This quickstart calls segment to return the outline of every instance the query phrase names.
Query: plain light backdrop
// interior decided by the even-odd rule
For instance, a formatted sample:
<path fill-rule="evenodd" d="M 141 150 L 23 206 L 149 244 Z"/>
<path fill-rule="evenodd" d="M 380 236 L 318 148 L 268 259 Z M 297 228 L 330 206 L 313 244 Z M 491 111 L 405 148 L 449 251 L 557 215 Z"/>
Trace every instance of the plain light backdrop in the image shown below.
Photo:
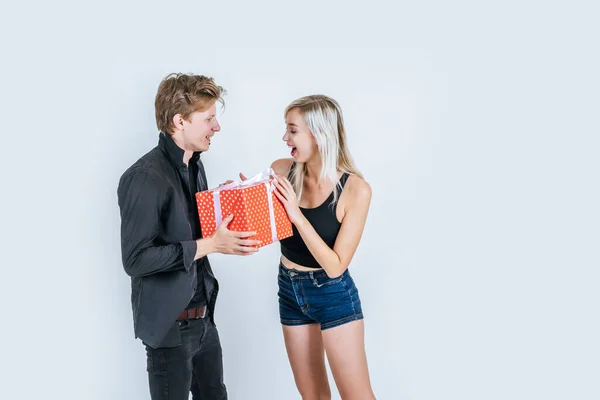
<path fill-rule="evenodd" d="M 169 72 L 193 72 L 211 76 L 228 91 L 220 121 L 222 128 L 204 159 L 210 185 L 263 170 L 276 158 L 285 157 L 283 110 L 294 98 L 319 92 L 336 98 L 343 108 L 351 152 L 374 192 L 363 240 L 350 267 L 359 289 L 365 314 L 366 345 L 373 387 L 379 400 L 465 400 L 600 399 L 599 296 L 599 134 L 600 78 L 598 7 L 595 2 L 515 1 L 488 3 L 471 1 L 373 2 L 126 2 L 107 0 L 103 2 L 20 2 L 2 6 L 1 18 L 2 208 L 2 386 L 2 399 L 149 399 L 143 345 L 133 337 L 129 279 L 122 269 L 116 189 L 121 172 L 158 143 L 153 104 L 158 82 Z M 299 399 L 287 360 L 278 315 L 276 279 L 279 247 L 277 243 L 248 258 L 211 256 L 221 287 L 216 318 L 224 350 L 225 377 L 231 400 Z M 333 398 L 339 398 L 332 379 Z"/>

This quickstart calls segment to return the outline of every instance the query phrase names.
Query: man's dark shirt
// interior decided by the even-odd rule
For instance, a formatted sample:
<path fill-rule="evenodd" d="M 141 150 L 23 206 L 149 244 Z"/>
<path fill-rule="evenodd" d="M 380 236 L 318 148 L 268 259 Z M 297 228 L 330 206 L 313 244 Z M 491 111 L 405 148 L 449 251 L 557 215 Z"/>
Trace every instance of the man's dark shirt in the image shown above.
<path fill-rule="evenodd" d="M 214 308 L 218 291 L 218 285 L 206 256 L 194 262 L 197 247 L 196 240 L 201 238 L 201 230 L 194 193 L 207 189 L 206 177 L 199 153 L 194 153 L 187 166 L 183 161 L 184 151 L 176 145 L 170 136 L 160 133 L 158 145 L 129 168 L 121 177 L 117 193 L 121 216 L 121 243 L 124 269 L 132 278 L 132 301 L 135 335 L 152 347 L 172 347 L 181 343 L 176 317 L 186 308 L 192 306 L 208 305 L 210 317 L 213 322 Z"/>

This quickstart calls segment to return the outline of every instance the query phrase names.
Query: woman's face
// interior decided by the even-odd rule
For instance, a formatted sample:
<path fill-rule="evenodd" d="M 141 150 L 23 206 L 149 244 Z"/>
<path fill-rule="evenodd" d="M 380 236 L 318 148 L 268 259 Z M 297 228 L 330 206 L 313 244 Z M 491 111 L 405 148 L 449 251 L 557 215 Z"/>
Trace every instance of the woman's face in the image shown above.
<path fill-rule="evenodd" d="M 298 108 L 292 108 L 287 114 L 285 119 L 286 125 L 286 131 L 282 139 L 283 139 L 291 150 L 291 155 L 297 163 L 305 163 L 314 157 L 319 155 L 317 143 L 313 135 L 304 120 Z"/>

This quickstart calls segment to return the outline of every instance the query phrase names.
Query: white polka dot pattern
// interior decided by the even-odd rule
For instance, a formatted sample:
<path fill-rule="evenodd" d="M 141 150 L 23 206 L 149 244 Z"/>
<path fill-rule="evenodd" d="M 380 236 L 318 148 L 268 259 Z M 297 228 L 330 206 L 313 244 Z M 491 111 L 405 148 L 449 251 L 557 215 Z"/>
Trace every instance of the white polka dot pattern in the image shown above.
<path fill-rule="evenodd" d="M 221 211 L 221 220 L 234 213 L 234 217 L 228 228 L 234 231 L 254 231 L 258 234 L 250 239 L 261 240 L 261 247 L 273 243 L 268 196 L 272 196 L 273 211 L 278 240 L 293 236 L 292 225 L 282 204 L 274 193 L 268 191 L 265 183 L 256 185 L 219 191 L 219 200 Z M 203 237 L 208 237 L 215 232 L 217 225 L 217 217 L 215 213 L 213 190 L 207 190 L 196 194 L 198 210 Z"/>

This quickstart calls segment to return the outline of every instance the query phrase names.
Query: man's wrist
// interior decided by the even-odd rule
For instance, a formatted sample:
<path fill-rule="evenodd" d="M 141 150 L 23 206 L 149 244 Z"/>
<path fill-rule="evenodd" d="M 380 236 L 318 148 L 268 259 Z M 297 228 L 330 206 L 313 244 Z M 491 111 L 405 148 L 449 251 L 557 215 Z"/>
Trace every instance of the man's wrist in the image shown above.
<path fill-rule="evenodd" d="M 194 259 L 198 259 L 208 255 L 215 252 L 214 239 L 212 236 L 209 237 L 196 240 L 197 248 L 196 254 L 196 258 Z"/>

